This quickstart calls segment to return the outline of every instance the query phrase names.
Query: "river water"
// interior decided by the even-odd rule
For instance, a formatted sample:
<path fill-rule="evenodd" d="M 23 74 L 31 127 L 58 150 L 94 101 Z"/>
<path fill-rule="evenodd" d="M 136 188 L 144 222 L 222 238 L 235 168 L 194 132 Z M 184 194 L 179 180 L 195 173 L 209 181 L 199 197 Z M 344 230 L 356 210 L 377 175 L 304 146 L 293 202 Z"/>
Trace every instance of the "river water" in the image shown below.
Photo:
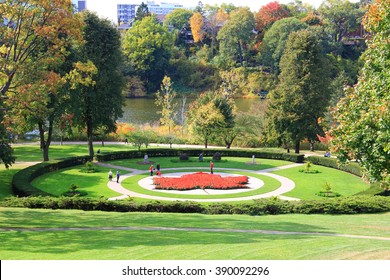
<path fill-rule="evenodd" d="M 130 123 L 138 125 L 148 124 L 152 124 L 159 121 L 161 115 L 157 112 L 161 109 L 155 105 L 155 99 L 151 98 L 137 98 L 133 99 L 125 99 L 125 105 L 123 109 L 124 113 L 122 118 L 119 119 L 120 122 Z M 261 102 L 265 102 L 259 98 L 254 99 L 250 99 L 238 98 L 240 99 L 235 99 L 236 105 L 239 112 L 248 112 L 252 106 L 260 106 Z M 194 99 L 188 99 L 186 104 L 190 104 Z"/>

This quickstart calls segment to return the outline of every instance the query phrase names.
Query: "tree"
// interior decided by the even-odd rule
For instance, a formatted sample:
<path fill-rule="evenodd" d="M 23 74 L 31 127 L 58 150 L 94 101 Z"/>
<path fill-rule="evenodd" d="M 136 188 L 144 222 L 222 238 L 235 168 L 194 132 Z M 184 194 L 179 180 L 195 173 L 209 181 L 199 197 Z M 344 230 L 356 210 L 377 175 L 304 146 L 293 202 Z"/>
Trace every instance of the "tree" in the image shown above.
<path fill-rule="evenodd" d="M 155 16 L 150 16 L 136 22 L 132 28 L 127 31 L 123 39 L 123 52 L 128 59 L 130 64 L 134 69 L 135 74 L 141 77 L 147 87 L 148 92 L 155 92 L 159 87 L 166 71 L 167 66 L 169 62 L 174 44 L 173 39 L 166 26 L 159 24 Z"/>
<path fill-rule="evenodd" d="M 351 159 L 356 159 L 364 168 L 366 177 L 372 182 L 379 181 L 384 187 L 388 187 L 390 182 L 390 77 L 389 73 L 390 65 L 390 47 L 388 40 L 390 33 L 390 0 L 377 0 L 369 9 L 365 17 L 364 26 L 371 34 L 368 43 L 368 48 L 362 58 L 365 62 L 356 86 L 348 88 L 345 93 L 346 97 L 341 100 L 335 113 L 335 117 L 339 125 L 333 129 L 332 133 L 334 137 L 333 144 L 341 162 L 346 162 Z"/>
<path fill-rule="evenodd" d="M 175 9 L 167 15 L 165 21 L 164 20 L 164 25 L 168 26 L 168 28 L 173 28 L 173 31 L 177 34 L 176 37 L 177 43 L 182 45 L 187 46 L 186 41 L 190 39 L 192 37 L 188 34 L 191 34 L 190 21 L 191 16 L 193 15 L 193 12 L 187 9 Z"/>
<path fill-rule="evenodd" d="M 150 16 L 152 14 L 149 11 L 147 4 L 146 5 L 143 1 L 140 6 L 137 9 L 135 17 L 135 21 L 139 21 L 146 17 Z"/>
<path fill-rule="evenodd" d="M 192 15 L 190 19 L 190 24 L 192 33 L 194 40 L 195 43 L 202 42 L 204 38 L 205 33 L 204 28 L 205 23 L 204 22 L 204 18 L 201 13 L 197 12 Z"/>
<path fill-rule="evenodd" d="M 276 1 L 272 2 L 271 2 L 264 6 L 263 5 L 255 16 L 256 24 L 256 29 L 260 32 L 264 32 L 264 30 L 269 28 L 273 23 L 283 18 L 288 17 L 288 11 L 281 5 Z"/>
<path fill-rule="evenodd" d="M 202 139 L 206 149 L 209 141 L 214 135 L 216 130 L 217 130 L 224 126 L 224 120 L 223 116 L 216 108 L 214 104 L 210 102 L 210 103 L 200 105 L 192 109 L 190 117 L 191 128 L 196 138 Z"/>
<path fill-rule="evenodd" d="M 37 124 L 40 130 L 41 147 L 44 154 L 44 160 L 48 160 L 48 149 L 50 145 L 52 126 L 54 121 L 58 90 L 62 83 L 61 75 L 59 69 L 67 54 L 67 46 L 74 40 L 80 39 L 81 22 L 73 12 L 71 2 L 67 0 L 57 0 L 53 1 L 39 0 L 22 1 L 12 0 L 5 0 L 0 5 L 1 22 L 0 27 L 0 96 L 1 100 L 7 99 L 6 103 L 1 102 L 0 107 L 3 107 L 5 113 L 0 115 L 0 123 L 7 122 L 9 128 L 20 132 Z M 11 158 L 8 154 L 11 150 L 6 142 L 3 142 L 1 154 Z M 46 122 L 48 125 L 48 139 L 44 138 Z M 6 135 L 0 135 L 1 139 L 6 139 Z M 0 132 L 5 132 L 5 129 L 0 128 Z M 25 119 L 20 118 L 23 114 Z"/>
<path fill-rule="evenodd" d="M 174 110 L 174 100 L 176 96 L 176 92 L 173 90 L 171 80 L 169 77 L 165 76 L 162 82 L 161 89 L 161 90 L 156 93 L 156 105 L 162 107 L 161 113 L 162 117 L 160 119 L 161 124 L 164 125 L 168 126 L 168 133 L 171 134 L 171 130 L 173 127 L 175 123 L 174 124 L 174 119 L 176 114 Z"/>
<path fill-rule="evenodd" d="M 266 31 L 261 49 L 261 53 L 262 61 L 265 66 L 269 66 L 274 73 L 279 74 L 279 66 L 280 60 L 285 49 L 286 43 L 288 38 L 291 33 L 309 27 L 303 23 L 299 20 L 295 18 L 283 18 L 272 25 L 268 31 Z"/>
<path fill-rule="evenodd" d="M 205 148 L 207 148 L 209 141 L 227 132 L 226 129 L 233 128 L 235 116 L 234 113 L 234 104 L 232 100 L 226 98 L 221 95 L 209 92 L 198 97 L 191 105 L 188 112 L 188 120 L 190 127 L 196 138 L 202 139 L 205 145 Z"/>
<path fill-rule="evenodd" d="M 208 14 L 206 18 L 207 19 L 206 24 L 206 30 L 208 31 L 209 35 L 211 38 L 211 49 L 214 55 L 214 47 L 216 39 L 218 32 L 223 25 L 227 22 L 229 18 L 229 14 L 224 10 L 221 7 L 220 9 L 214 10 L 209 13 Z"/>
<path fill-rule="evenodd" d="M 286 44 L 286 49 L 282 57 L 280 65 L 281 71 L 279 78 L 279 83 L 271 93 L 269 107 L 267 112 L 267 116 L 270 126 L 269 133 L 278 135 L 278 139 L 280 143 L 287 143 L 291 141 L 295 146 L 295 153 L 299 153 L 301 140 L 306 139 L 313 141 L 317 140 L 317 134 L 324 135 L 318 119 L 323 117 L 325 111 L 326 111 L 330 96 L 329 84 L 330 80 L 326 65 L 326 60 L 322 52 L 320 41 L 317 36 L 308 30 L 301 30 L 291 33 Z"/>
<path fill-rule="evenodd" d="M 221 29 L 218 34 L 217 38 L 220 43 L 220 53 L 229 63 L 233 65 L 238 62 L 242 66 L 244 65 L 244 61 L 246 58 L 244 52 L 247 48 L 247 46 L 251 41 L 253 39 L 254 19 L 253 15 L 248 8 L 238 8 L 230 13 L 230 19 Z"/>
<path fill-rule="evenodd" d="M 323 2 L 318 10 L 320 13 L 327 29 L 327 32 L 331 37 L 334 43 L 340 43 L 347 34 L 353 32 L 357 30 L 361 27 L 361 21 L 364 14 L 364 10 L 359 8 L 359 5 L 356 3 L 352 3 L 347 0 L 327 0 Z"/>
<path fill-rule="evenodd" d="M 174 29 L 178 30 L 179 31 L 183 29 L 188 27 L 190 19 L 193 14 L 194 13 L 190 10 L 186 9 L 179 8 L 181 9 L 176 9 L 171 12 L 167 15 L 165 19 L 164 24 L 170 26 Z"/>
<path fill-rule="evenodd" d="M 79 59 L 86 62 L 79 64 L 78 71 L 73 72 L 73 84 L 77 94 L 72 94 L 74 105 L 71 109 L 75 115 L 75 119 L 78 125 L 87 129 L 88 146 L 90 155 L 94 156 L 93 143 L 93 133 L 95 129 L 104 128 L 107 133 L 115 130 L 115 125 L 116 121 L 122 114 L 123 99 L 122 94 L 123 78 L 120 71 L 121 61 L 120 35 L 108 20 L 101 19 L 95 14 L 88 12 L 82 13 L 85 26 L 83 33 L 85 44 L 79 48 L 77 54 Z"/>

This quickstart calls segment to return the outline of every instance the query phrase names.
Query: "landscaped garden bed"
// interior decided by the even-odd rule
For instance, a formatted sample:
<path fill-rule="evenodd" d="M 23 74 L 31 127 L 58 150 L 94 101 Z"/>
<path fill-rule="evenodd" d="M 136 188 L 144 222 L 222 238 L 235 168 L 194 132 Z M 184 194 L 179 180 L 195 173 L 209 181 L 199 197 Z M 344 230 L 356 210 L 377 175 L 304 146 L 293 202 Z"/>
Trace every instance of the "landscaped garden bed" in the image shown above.
<path fill-rule="evenodd" d="M 219 175 L 200 172 L 191 174 L 187 174 L 180 177 L 155 177 L 153 180 L 153 184 L 156 185 L 155 189 L 176 190 L 183 190 L 181 191 L 196 189 L 217 189 L 221 190 L 236 189 L 247 188 L 248 178 L 247 176 L 233 176 L 223 177 Z"/>

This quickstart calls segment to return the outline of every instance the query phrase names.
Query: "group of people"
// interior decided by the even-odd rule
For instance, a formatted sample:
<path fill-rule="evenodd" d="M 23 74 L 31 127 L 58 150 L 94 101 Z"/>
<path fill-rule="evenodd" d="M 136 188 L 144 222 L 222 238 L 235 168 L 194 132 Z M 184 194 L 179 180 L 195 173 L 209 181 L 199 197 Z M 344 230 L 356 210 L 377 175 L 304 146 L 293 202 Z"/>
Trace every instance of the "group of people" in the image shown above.
<path fill-rule="evenodd" d="M 157 164 L 155 169 L 153 165 L 150 165 L 149 169 L 150 175 L 151 176 L 153 176 L 155 170 L 157 176 L 162 176 L 160 164 Z M 213 174 L 214 163 L 211 160 L 210 163 L 210 173 Z M 109 181 L 112 181 L 113 177 L 113 173 L 110 169 L 108 175 Z M 116 175 L 117 183 L 119 183 L 120 176 L 120 172 L 118 171 L 116 171 Z M 149 156 L 145 155 L 144 160 L 145 163 L 148 162 L 148 157 Z M 201 154 L 200 159 L 201 157 L 203 162 L 203 154 Z"/>
<path fill-rule="evenodd" d="M 113 177 L 113 173 L 112 170 L 109 170 L 108 177 L 110 182 L 111 180 L 112 182 Z M 117 183 L 119 183 L 120 176 L 120 172 L 118 171 L 116 171 L 116 175 Z"/>
<path fill-rule="evenodd" d="M 157 176 L 161 176 L 161 173 L 160 164 L 157 164 L 156 167 L 156 169 L 155 169 L 153 165 L 150 165 L 149 169 L 150 173 L 150 176 L 153 176 L 154 174 L 154 170 L 156 170 L 156 173 Z"/>

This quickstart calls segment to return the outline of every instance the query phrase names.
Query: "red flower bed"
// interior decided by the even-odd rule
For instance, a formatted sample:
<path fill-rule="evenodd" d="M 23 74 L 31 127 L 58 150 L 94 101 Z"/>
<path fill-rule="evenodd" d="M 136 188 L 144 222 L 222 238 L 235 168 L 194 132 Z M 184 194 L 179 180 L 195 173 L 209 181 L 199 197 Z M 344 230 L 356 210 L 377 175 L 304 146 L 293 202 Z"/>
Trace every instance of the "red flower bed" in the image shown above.
<path fill-rule="evenodd" d="M 236 176 L 222 177 L 219 175 L 199 172 L 192 174 L 184 175 L 178 178 L 156 177 L 153 179 L 153 183 L 156 189 L 174 190 L 178 190 L 205 189 L 222 189 L 220 190 L 243 188 L 247 188 L 248 178 L 247 176 Z"/>

